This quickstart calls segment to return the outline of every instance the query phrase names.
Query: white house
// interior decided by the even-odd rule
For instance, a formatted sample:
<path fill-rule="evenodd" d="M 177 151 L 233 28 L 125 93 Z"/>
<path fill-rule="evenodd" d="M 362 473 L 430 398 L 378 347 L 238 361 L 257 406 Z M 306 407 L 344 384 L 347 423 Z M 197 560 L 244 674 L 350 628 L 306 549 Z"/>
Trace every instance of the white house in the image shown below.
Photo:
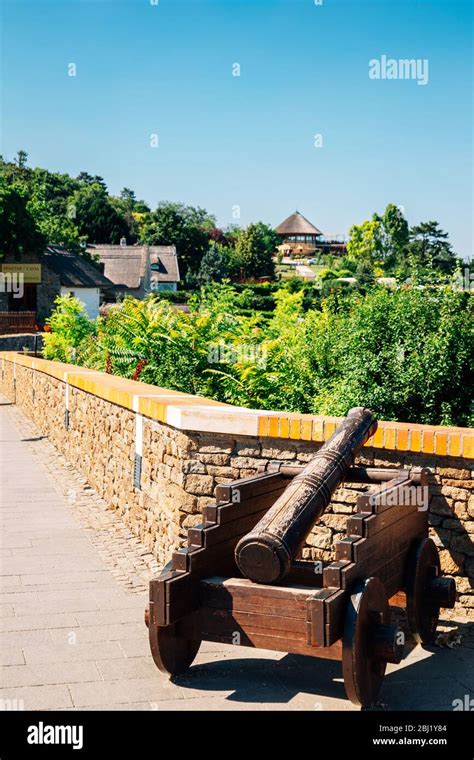
<path fill-rule="evenodd" d="M 113 283 L 103 274 L 100 268 L 100 264 L 95 264 L 82 256 L 70 252 L 59 246 L 48 245 L 42 257 L 44 275 L 48 272 L 55 275 L 59 279 L 60 291 L 61 296 L 69 295 L 78 299 L 84 304 L 86 313 L 91 319 L 95 319 L 99 314 L 99 308 L 103 298 L 103 291 L 113 287 Z"/>

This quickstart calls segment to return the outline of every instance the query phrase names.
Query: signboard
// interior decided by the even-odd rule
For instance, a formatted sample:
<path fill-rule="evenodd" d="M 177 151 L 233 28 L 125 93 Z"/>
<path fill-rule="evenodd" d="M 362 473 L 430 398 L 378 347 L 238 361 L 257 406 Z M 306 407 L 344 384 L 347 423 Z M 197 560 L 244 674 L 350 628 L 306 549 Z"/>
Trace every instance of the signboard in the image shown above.
<path fill-rule="evenodd" d="M 41 264 L 35 263 L 25 263 L 20 262 L 16 263 L 1 264 L 1 272 L 5 275 L 9 275 L 18 277 L 19 274 L 23 275 L 23 282 L 26 284 L 37 284 L 41 283 Z"/>

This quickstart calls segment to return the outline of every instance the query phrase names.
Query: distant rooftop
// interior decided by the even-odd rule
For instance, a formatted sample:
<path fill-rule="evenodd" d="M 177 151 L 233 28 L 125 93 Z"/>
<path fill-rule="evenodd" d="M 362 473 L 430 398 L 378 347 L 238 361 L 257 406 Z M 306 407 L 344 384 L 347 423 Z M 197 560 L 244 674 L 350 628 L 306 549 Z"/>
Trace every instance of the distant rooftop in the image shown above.
<path fill-rule="evenodd" d="M 58 245 L 48 245 L 42 255 L 41 260 L 48 269 L 56 273 L 59 277 L 61 285 L 67 287 L 89 287 L 100 288 L 111 287 L 113 283 L 103 274 L 98 265 L 95 265 L 79 254 L 73 253 Z"/>
<path fill-rule="evenodd" d="M 313 225 L 310 221 L 303 216 L 300 212 L 296 211 L 276 227 L 276 232 L 280 235 L 288 236 L 291 235 L 305 235 L 318 236 L 323 234 L 320 230 Z"/>
<path fill-rule="evenodd" d="M 98 256 L 104 267 L 104 274 L 117 287 L 136 289 L 140 288 L 145 278 L 150 264 L 155 278 L 158 282 L 179 282 L 180 278 L 177 255 L 175 246 L 136 246 L 91 244 L 86 248 L 90 253 Z"/>

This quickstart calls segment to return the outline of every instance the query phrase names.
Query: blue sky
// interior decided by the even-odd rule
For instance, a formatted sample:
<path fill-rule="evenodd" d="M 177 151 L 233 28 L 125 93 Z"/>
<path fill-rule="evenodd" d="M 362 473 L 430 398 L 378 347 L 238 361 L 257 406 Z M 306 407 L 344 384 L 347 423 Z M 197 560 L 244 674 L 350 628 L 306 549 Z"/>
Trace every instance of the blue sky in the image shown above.
<path fill-rule="evenodd" d="M 2 82 L 1 153 L 10 159 L 20 147 L 29 152 L 29 164 L 76 175 L 82 170 L 103 176 L 113 194 L 127 185 L 154 207 L 159 200 L 178 200 L 213 211 L 221 225 L 262 220 L 276 225 L 297 208 L 325 232 L 347 232 L 348 227 L 383 209 L 388 201 L 402 205 L 410 223 L 436 218 L 449 233 L 456 250 L 467 257 L 472 252 L 472 47 L 471 0 L 323 0 L 320 6 L 313 0 L 158 0 L 84 0 L 2 0 Z M 382 57 L 428 59 L 428 85 L 419 85 L 416 80 L 370 80 L 369 60 Z M 158 134 L 159 147 L 150 147 L 150 135 Z M 68 76 L 68 64 L 76 64 L 76 77 Z M 314 135 L 322 134 L 322 147 L 314 147 Z M 240 64 L 240 77 L 232 76 L 234 63 Z M 240 206 L 240 219 L 233 218 L 234 207 Z"/>

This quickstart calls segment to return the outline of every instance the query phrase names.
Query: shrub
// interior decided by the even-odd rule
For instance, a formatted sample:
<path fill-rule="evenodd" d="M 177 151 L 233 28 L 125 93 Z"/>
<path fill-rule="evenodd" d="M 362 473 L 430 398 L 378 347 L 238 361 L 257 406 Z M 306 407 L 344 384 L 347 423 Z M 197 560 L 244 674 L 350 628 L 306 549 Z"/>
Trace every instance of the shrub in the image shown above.
<path fill-rule="evenodd" d="M 58 296 L 55 300 L 56 307 L 46 322 L 50 329 L 44 336 L 44 342 L 43 353 L 45 358 L 63 362 L 75 362 L 77 358 L 77 351 L 82 342 L 88 337 L 96 333 L 96 323 L 89 319 L 85 313 L 83 303 L 77 299 L 69 296 Z"/>
<path fill-rule="evenodd" d="M 256 295 L 250 287 L 238 293 L 231 286 L 213 284 L 189 296 L 190 312 L 185 314 L 163 299 L 151 296 L 143 301 L 128 298 L 95 323 L 86 318 L 77 299 L 60 298 L 49 322 L 52 332 L 45 337 L 45 356 L 63 361 L 75 360 L 81 364 L 150 383 L 248 407 L 344 416 L 352 406 L 368 405 L 379 418 L 433 424 L 470 425 L 471 419 L 472 357 L 472 294 L 441 287 L 388 289 L 376 286 L 366 295 L 331 278 L 322 287 L 335 291 L 320 300 L 310 283 L 292 292 L 283 286 L 271 296 Z M 275 309 L 256 312 L 241 301 L 271 298 Z M 305 311 L 307 298 L 313 297 L 319 308 Z"/>

